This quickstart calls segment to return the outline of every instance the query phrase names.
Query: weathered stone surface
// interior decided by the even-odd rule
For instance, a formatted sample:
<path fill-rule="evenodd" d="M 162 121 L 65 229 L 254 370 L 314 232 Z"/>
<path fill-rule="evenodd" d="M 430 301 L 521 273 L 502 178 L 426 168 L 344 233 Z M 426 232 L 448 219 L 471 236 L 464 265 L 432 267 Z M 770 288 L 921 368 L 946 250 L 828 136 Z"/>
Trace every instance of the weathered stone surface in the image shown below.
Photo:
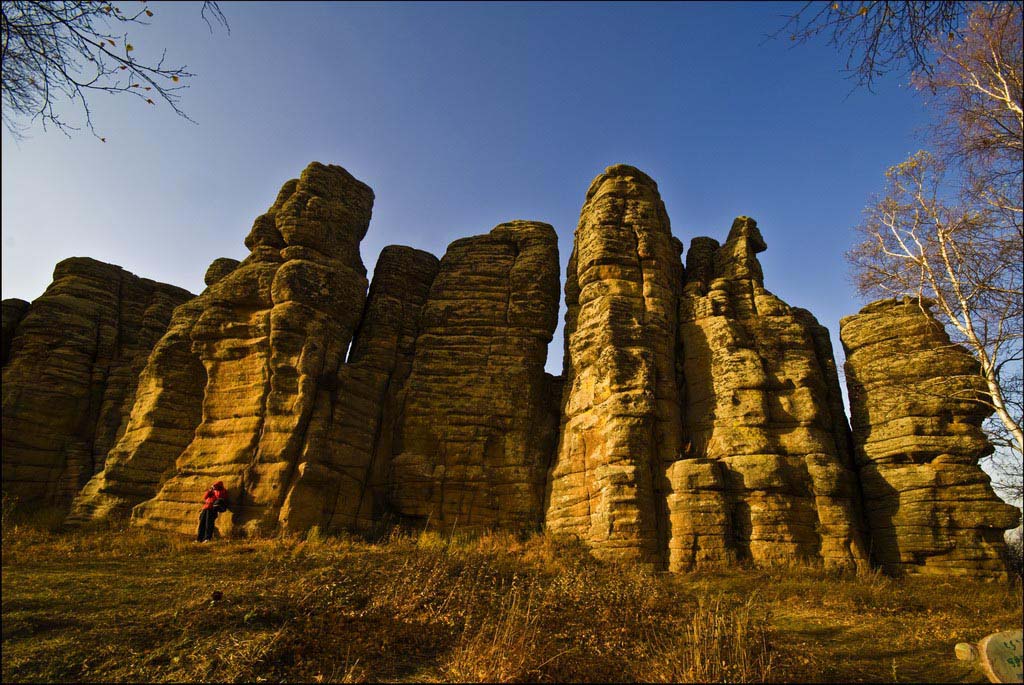
<path fill-rule="evenodd" d="M 204 279 L 206 286 L 211 286 L 218 282 L 237 268 L 241 264 L 238 260 L 227 258 L 216 258 L 210 265 L 205 274 Z"/>
<path fill-rule="evenodd" d="M 139 378 L 134 401 L 125 430 L 107 456 L 103 470 L 93 476 L 74 500 L 67 521 L 71 525 L 109 517 L 127 517 L 135 505 L 154 496 L 162 482 L 174 473 L 176 460 L 192 440 L 202 417 L 202 405 L 207 378 L 203 364 L 192 351 L 191 328 L 204 309 L 201 295 L 175 309 L 166 333 L 155 346 Z"/>
<path fill-rule="evenodd" d="M 2 337 L 0 341 L 0 364 L 6 365 L 9 355 L 10 346 L 18 325 L 29 307 L 29 302 L 16 298 L 2 299 Z"/>
<path fill-rule="evenodd" d="M 390 501 L 398 515 L 445 528 L 504 527 L 523 530 L 539 527 L 543 513 L 544 480 L 556 439 L 555 426 L 549 403 L 553 380 L 544 371 L 548 343 L 556 326 L 558 306 L 558 267 L 557 236 L 549 224 L 516 220 L 496 227 L 488 234 L 454 241 L 443 258 L 422 314 L 412 367 L 399 399 L 401 407 L 391 448 L 393 453 Z"/>
<path fill-rule="evenodd" d="M 755 221 L 739 216 L 724 243 L 703 236 L 692 239 L 684 266 L 655 182 L 633 166 L 610 166 L 588 189 L 567 274 L 564 375 L 553 378 L 543 370 L 559 307 L 557 235 L 548 224 L 517 220 L 451 244 L 442 260 L 409 247 L 389 246 L 380 255 L 369 292 L 359 250 L 373 203 L 373 191 L 339 167 L 314 163 L 283 189 L 246 238 L 246 260 L 214 259 L 199 298 L 84 258 L 60 263 L 48 293 L 31 305 L 12 299 L 3 302 L 3 460 L 5 492 L 62 504 L 75 497 L 69 522 L 130 515 L 136 524 L 192 533 L 201 492 L 214 480 L 225 480 L 234 500 L 230 513 L 218 521 L 221 534 L 368 529 L 396 521 L 445 529 L 538 529 L 579 537 L 598 557 L 677 571 L 737 562 L 776 563 L 800 559 L 835 567 L 867 564 L 870 532 L 874 561 L 891 571 L 1003 576 L 1002 531 L 1017 524 L 1018 512 L 996 500 L 977 459 L 992 450 L 980 428 L 988 413 L 963 395 L 984 393 L 975 362 L 914 302 L 880 301 L 843 321 L 854 430 L 847 423 L 828 331 L 807 310 L 791 307 L 766 290 L 758 254 L 768 247 Z"/>
<path fill-rule="evenodd" d="M 654 181 L 633 166 L 611 166 L 591 183 L 581 214 L 565 285 L 567 305 L 564 405 L 557 459 L 550 476 L 546 524 L 552 533 L 574 535 L 585 541 L 599 557 L 628 560 L 656 567 L 664 564 L 665 525 L 662 471 L 679 453 L 681 438 L 680 409 L 675 359 L 678 297 L 682 279 L 681 246 L 671 235 L 668 217 Z"/>
<path fill-rule="evenodd" d="M 916 299 L 877 301 L 841 321 L 841 339 L 847 356 L 846 369 L 855 450 L 875 560 L 891 572 L 1005 576 L 1003 532 L 1020 524 L 1019 510 L 1000 501 L 991 490 L 989 477 L 978 467 L 978 460 L 993 451 L 980 426 L 992 411 L 970 398 L 987 396 L 976 360 L 962 347 L 951 343 L 947 333 L 931 314 L 928 303 L 923 308 Z"/>
<path fill-rule="evenodd" d="M 246 242 L 251 254 L 233 270 L 214 268 L 210 286 L 179 315 L 147 368 L 148 395 L 133 409 L 133 427 L 115 449 L 118 465 L 88 490 L 122 499 L 136 497 L 159 482 L 157 493 L 131 510 L 134 523 L 186 532 L 195 528 L 197 494 L 214 480 L 223 480 L 232 494 L 232 511 L 217 522 L 221 532 L 273 530 L 293 519 L 308 520 L 299 510 L 309 507 L 322 508 L 322 502 L 289 496 L 306 480 L 307 463 L 322 460 L 323 442 L 310 433 L 313 417 L 323 415 L 317 404 L 330 401 L 335 379 L 363 310 L 367 282 L 357 246 L 368 228 L 373 191 L 340 167 L 312 163 L 297 180 L 286 182 L 269 212 L 257 218 Z M 197 415 L 191 388 L 202 385 L 198 424 L 189 436 L 189 425 Z M 176 402 L 163 388 L 180 385 L 189 398 Z M 124 509 L 127 503 L 93 505 L 96 512 Z M 177 383 L 171 366 L 187 370 L 188 383 Z M 151 429 L 155 426 L 171 431 L 166 436 Z M 131 474 L 132 487 L 118 474 Z M 80 511 L 87 513 L 90 505 L 83 501 Z"/>
<path fill-rule="evenodd" d="M 392 436 L 399 410 L 397 397 L 412 367 L 420 315 L 439 267 L 438 259 L 429 253 L 403 246 L 388 246 L 381 253 L 375 268 L 364 316 L 354 339 L 347 363 L 339 369 L 334 385 L 323 390 L 331 395 L 330 401 L 321 402 L 311 422 L 310 436 L 320 431 L 326 448 L 304 462 L 302 475 L 289 496 L 294 500 L 302 498 L 311 503 L 322 502 L 322 507 L 290 508 L 289 528 L 300 530 L 313 525 L 332 530 L 367 529 L 382 519 L 388 510 L 387 491 L 390 477 Z"/>
<path fill-rule="evenodd" d="M 137 277 L 116 266 L 85 258 L 69 258 L 56 265 L 53 283 L 24 311 L 11 341 L 3 371 L 3 491 L 23 501 L 66 506 L 90 477 L 103 468 L 107 452 L 123 432 L 134 397 L 138 376 L 157 340 L 164 332 L 175 306 L 193 297 L 187 290 Z M 4 303 L 6 341 L 9 301 Z"/>
<path fill-rule="evenodd" d="M 674 570 L 744 558 L 763 563 L 801 558 L 831 565 L 852 565 L 866 561 L 858 493 L 849 450 L 849 435 L 828 334 L 809 312 L 788 306 L 764 288 L 762 270 L 756 255 L 767 247 L 755 221 L 741 216 L 734 223 L 724 246 L 709 238 L 694 238 L 688 257 L 684 293 L 679 306 L 679 335 L 685 444 L 677 461 L 668 468 L 670 529 L 669 566 Z"/>

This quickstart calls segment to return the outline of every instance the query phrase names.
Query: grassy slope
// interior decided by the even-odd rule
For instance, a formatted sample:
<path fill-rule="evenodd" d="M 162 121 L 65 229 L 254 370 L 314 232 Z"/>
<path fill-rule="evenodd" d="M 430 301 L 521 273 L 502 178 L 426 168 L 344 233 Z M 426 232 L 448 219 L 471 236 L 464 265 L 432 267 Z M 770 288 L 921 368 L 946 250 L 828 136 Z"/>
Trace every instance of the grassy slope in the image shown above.
<path fill-rule="evenodd" d="M 979 674 L 953 657 L 953 645 L 1021 624 L 1021 586 L 924 579 L 894 580 L 877 575 L 841 576 L 806 567 L 750 569 L 680 575 L 651 575 L 594 561 L 580 548 L 537 537 L 525 541 L 504 535 L 452 540 L 435 534 L 397 535 L 378 545 L 352 539 L 218 541 L 201 546 L 176 536 L 133 530 L 57 534 L 32 526 L 7 526 L 3 538 L 3 681 L 109 681 L 282 680 L 295 681 L 426 680 L 873 681 L 983 682 Z"/>

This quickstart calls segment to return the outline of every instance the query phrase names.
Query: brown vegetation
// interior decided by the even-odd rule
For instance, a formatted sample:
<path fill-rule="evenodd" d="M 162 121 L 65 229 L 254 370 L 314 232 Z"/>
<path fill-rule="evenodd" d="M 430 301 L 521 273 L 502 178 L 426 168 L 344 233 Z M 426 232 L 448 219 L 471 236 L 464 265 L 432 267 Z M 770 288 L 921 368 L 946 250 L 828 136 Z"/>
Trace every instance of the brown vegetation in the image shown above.
<path fill-rule="evenodd" d="M 48 531 L 45 520 L 20 524 L 5 516 L 3 543 L 3 682 L 50 681 L 588 681 L 982 681 L 981 676 L 955 660 L 952 646 L 1019 623 L 1022 607 L 1021 585 L 917 577 L 900 581 L 874 574 L 845 575 L 815 567 L 745 568 L 686 574 L 657 574 L 594 560 L 581 546 L 536 535 L 526 539 L 506 534 L 475 536 L 393 532 L 375 543 L 353 538 L 321 538 L 316 528 L 307 537 L 217 541 L 201 546 L 181 536 L 137 529 L 98 529 L 70 534 Z"/>

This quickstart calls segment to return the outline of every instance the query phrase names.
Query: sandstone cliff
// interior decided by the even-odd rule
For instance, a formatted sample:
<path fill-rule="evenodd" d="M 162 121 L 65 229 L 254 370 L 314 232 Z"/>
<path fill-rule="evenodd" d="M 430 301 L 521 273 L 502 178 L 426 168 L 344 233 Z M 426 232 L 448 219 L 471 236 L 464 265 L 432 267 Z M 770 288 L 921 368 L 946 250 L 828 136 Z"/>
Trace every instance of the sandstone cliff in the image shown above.
<path fill-rule="evenodd" d="M 108 451 L 124 430 L 133 401 L 139 375 L 153 347 L 166 328 L 174 307 L 193 296 L 183 289 L 137 277 L 116 266 L 85 258 L 70 258 L 57 264 L 50 287 L 30 305 L 4 300 L 3 430 L 2 435 L 4 492 L 24 502 L 67 506 L 87 480 L 103 468 Z"/>
<path fill-rule="evenodd" d="M 994 450 L 979 427 L 993 411 L 975 400 L 988 397 L 975 360 L 963 347 L 952 343 L 925 303 L 909 299 L 877 301 L 841 321 L 841 338 L 847 357 L 846 368 L 855 450 L 875 559 L 888 571 L 1005 576 L 1003 531 L 1019 524 L 1019 510 L 1000 501 L 991 490 L 989 477 L 978 467 L 978 460 Z"/>
<path fill-rule="evenodd" d="M 449 245 L 423 310 L 411 371 L 401 396 L 400 416 L 395 427 L 390 501 L 398 515 L 447 529 L 500 527 L 527 530 L 541 527 L 545 477 L 556 439 L 556 427 L 546 406 L 549 389 L 544 370 L 548 346 L 556 325 L 559 298 L 557 237 L 551 225 L 517 220 L 497 226 L 489 234 L 459 240 Z"/>
<path fill-rule="evenodd" d="M 557 235 L 550 225 L 529 221 L 504 222 L 486 234 L 454 241 L 442 259 L 410 247 L 390 246 L 381 251 L 369 290 L 358 247 L 370 221 L 374 192 L 340 167 L 313 163 L 285 187 L 248 235 L 246 260 L 215 259 L 198 298 L 84 258 L 60 263 L 52 287 L 33 304 L 4 300 L 4 491 L 64 503 L 77 493 L 68 522 L 130 515 L 135 524 L 192 533 L 200 496 L 212 480 L 225 480 L 234 497 L 231 511 L 217 522 L 221 534 L 363 530 L 399 523 L 421 528 L 538 530 L 577 537 L 599 557 L 676 571 L 745 561 L 773 563 L 803 560 L 843 568 L 873 561 L 888 570 L 1002 576 L 1002 530 L 1017 525 L 1017 511 L 997 501 L 976 461 L 991 450 L 980 427 L 988 412 L 949 396 L 981 392 L 974 363 L 915 302 L 879 302 L 842 322 L 854 429 L 847 424 L 829 333 L 808 311 L 789 306 L 766 289 L 758 254 L 768 247 L 754 219 L 737 217 L 725 241 L 693 237 L 684 261 L 655 181 L 633 166 L 613 165 L 595 179 L 586 195 L 567 272 L 564 374 L 554 378 L 543 371 L 559 305 Z"/>
<path fill-rule="evenodd" d="M 685 445 L 679 460 L 668 469 L 670 515 L 672 519 L 671 568 L 690 568 L 701 563 L 745 559 L 766 563 L 799 558 L 822 561 L 827 565 L 855 565 L 866 561 L 858 493 L 849 450 L 849 435 L 828 334 L 808 311 L 792 308 L 766 290 L 757 254 L 767 247 L 755 221 L 741 216 L 735 220 L 724 246 L 709 238 L 695 238 L 687 256 L 687 271 L 679 315 Z"/>

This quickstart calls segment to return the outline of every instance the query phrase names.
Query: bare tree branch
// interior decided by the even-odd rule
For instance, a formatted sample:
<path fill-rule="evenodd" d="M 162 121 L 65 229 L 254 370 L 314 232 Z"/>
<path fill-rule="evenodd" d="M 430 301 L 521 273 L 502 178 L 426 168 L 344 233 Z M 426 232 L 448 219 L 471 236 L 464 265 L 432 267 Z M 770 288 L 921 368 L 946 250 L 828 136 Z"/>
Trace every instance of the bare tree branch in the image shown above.
<path fill-rule="evenodd" d="M 869 205 L 859 228 L 862 240 L 848 254 L 860 293 L 867 296 L 913 296 L 925 307 L 933 306 L 955 343 L 967 347 L 979 364 L 973 390 L 949 398 L 968 401 L 995 414 L 984 426 L 997 451 L 991 462 L 997 489 L 1018 501 L 1024 484 L 1024 448 L 1022 383 L 1024 350 L 1024 244 L 1022 185 L 1024 178 L 1024 116 L 1022 112 L 1022 14 L 1020 2 L 1003 3 L 974 3 L 958 34 L 932 35 L 920 53 L 934 55 L 935 63 L 915 72 L 911 82 L 926 95 L 939 118 L 932 131 L 935 152 L 919 152 L 888 170 L 886 191 Z"/>
<path fill-rule="evenodd" d="M 101 140 L 94 127 L 89 98 L 96 92 L 133 95 L 151 106 L 161 100 L 182 118 L 192 121 L 181 107 L 179 91 L 187 88 L 187 79 L 195 75 L 184 66 L 165 66 L 166 50 L 156 63 L 138 60 L 132 53 L 136 50 L 129 36 L 130 29 L 147 25 L 155 13 L 144 3 L 127 12 L 118 3 L 20 0 L 4 0 L 0 14 L 0 48 L 2 52 L 2 116 L 4 125 L 16 137 L 22 137 L 26 122 L 40 121 L 44 129 L 53 126 L 65 133 L 81 129 L 68 120 L 59 106 L 66 101 L 79 104 L 86 128 Z M 201 15 L 213 31 L 208 16 L 228 29 L 227 21 L 216 2 L 203 2 Z"/>
<path fill-rule="evenodd" d="M 787 37 L 798 44 L 805 43 L 818 36 L 827 36 L 829 43 L 847 54 L 846 69 L 852 79 L 870 89 L 876 79 L 890 72 L 930 74 L 934 66 L 934 41 L 942 36 L 951 38 L 961 36 L 961 28 L 975 3 L 950 0 L 812 0 L 804 3 L 771 38 Z"/>

